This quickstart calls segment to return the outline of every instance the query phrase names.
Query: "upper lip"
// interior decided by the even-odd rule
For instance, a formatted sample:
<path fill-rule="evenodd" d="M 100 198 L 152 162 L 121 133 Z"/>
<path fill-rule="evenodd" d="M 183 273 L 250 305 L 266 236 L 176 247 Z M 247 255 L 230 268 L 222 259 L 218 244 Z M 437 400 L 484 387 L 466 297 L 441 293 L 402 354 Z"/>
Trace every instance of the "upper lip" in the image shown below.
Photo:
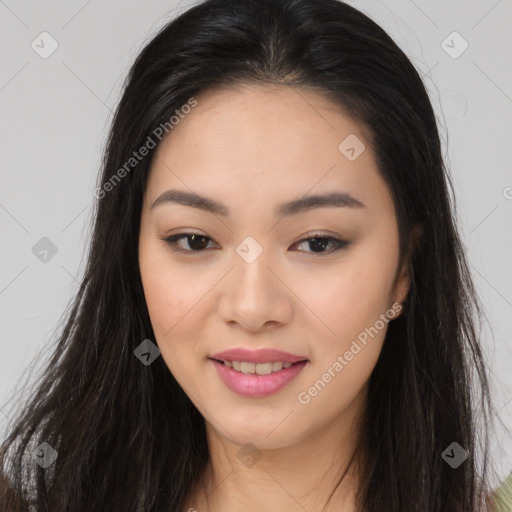
<path fill-rule="evenodd" d="M 273 362 L 280 361 L 294 363 L 307 360 L 307 357 L 292 354 L 275 349 L 262 349 L 254 350 L 243 348 L 235 348 L 223 351 L 210 356 L 211 359 L 215 359 L 221 361 L 238 361 L 258 363 Z"/>

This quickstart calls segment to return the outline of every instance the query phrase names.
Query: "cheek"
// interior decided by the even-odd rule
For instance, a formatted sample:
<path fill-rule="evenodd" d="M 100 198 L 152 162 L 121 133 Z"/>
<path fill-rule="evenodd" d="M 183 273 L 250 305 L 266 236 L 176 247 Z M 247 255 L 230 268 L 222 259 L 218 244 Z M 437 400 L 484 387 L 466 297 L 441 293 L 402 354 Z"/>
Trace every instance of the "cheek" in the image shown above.
<path fill-rule="evenodd" d="M 217 273 L 210 279 L 206 278 L 197 280 L 197 267 L 177 267 L 166 252 L 154 247 L 147 247 L 140 250 L 139 261 L 142 283 L 146 302 L 155 338 L 165 364 L 184 389 L 189 389 L 191 385 L 191 375 L 196 375 L 198 361 L 206 358 L 206 347 L 201 343 L 202 335 L 207 329 L 207 311 L 212 307 L 210 290 L 218 279 Z"/>
<path fill-rule="evenodd" d="M 174 271 L 170 265 L 168 255 L 154 247 L 143 247 L 140 252 L 139 259 L 141 278 L 146 302 L 151 323 L 157 344 L 168 367 L 178 361 L 183 364 L 187 354 L 194 347 L 183 336 L 185 326 L 193 319 L 194 305 L 197 301 L 195 287 L 190 285 L 187 277 Z M 179 338 L 180 343 L 173 342 Z"/>
<path fill-rule="evenodd" d="M 161 341 L 171 337 L 172 333 L 178 329 L 184 321 L 189 321 L 188 317 L 194 314 L 194 306 L 205 293 L 203 283 L 197 283 L 197 270 L 193 273 L 193 266 L 186 266 L 178 267 L 173 261 L 173 257 L 165 243 L 157 238 L 156 234 L 152 234 L 150 229 L 146 228 L 141 234 L 139 249 L 139 264 L 143 289 L 148 310 L 155 335 Z"/>
<path fill-rule="evenodd" d="M 392 305 L 390 300 L 394 275 L 398 256 L 390 245 L 377 247 L 373 244 L 364 247 L 360 247 L 341 262 L 335 269 L 331 268 L 325 276 L 317 276 L 306 282 L 305 296 L 309 298 L 307 303 L 310 307 L 322 320 L 325 327 L 323 338 L 328 340 L 344 342 L 357 336 L 360 332 L 374 324 Z"/>
<path fill-rule="evenodd" d="M 399 256 L 393 244 L 380 240 L 360 246 L 349 255 L 326 277 L 308 282 L 310 302 L 310 309 L 320 317 L 325 328 L 321 328 L 323 335 L 315 340 L 314 355 L 318 364 L 315 364 L 315 374 L 310 384 L 312 393 L 322 394 L 322 398 L 313 400 L 315 404 L 310 411 L 321 404 L 339 403 L 340 397 L 348 404 L 360 391 L 371 374 L 380 354 L 389 323 L 395 315 L 390 298 L 394 275 Z M 322 386 L 330 388 L 320 393 Z"/>
<path fill-rule="evenodd" d="M 315 340 L 313 351 L 314 364 L 297 400 L 305 408 L 306 416 L 298 416 L 305 424 L 311 418 L 334 418 L 343 410 L 348 411 L 352 405 L 363 399 L 363 392 L 380 355 L 389 323 L 394 316 L 388 303 L 390 279 L 362 265 L 358 272 L 353 272 L 351 267 L 337 274 L 336 278 L 328 282 L 328 287 L 320 294 L 322 299 L 313 306 L 329 329 L 323 329 L 324 334 Z"/>
<path fill-rule="evenodd" d="M 141 277 L 147 306 L 154 331 L 157 338 L 162 338 L 178 321 L 185 314 L 187 306 L 187 297 L 180 282 L 173 278 L 170 273 L 165 271 L 165 266 L 161 265 L 155 265 L 148 261 L 141 261 Z"/>
<path fill-rule="evenodd" d="M 194 374 L 194 362 L 197 348 L 193 328 L 191 333 L 190 326 L 186 329 L 191 317 L 193 303 L 190 297 L 190 287 L 185 287 L 179 280 L 165 272 L 163 266 L 148 268 L 141 265 L 141 273 L 147 306 L 155 337 L 155 342 L 160 350 L 161 356 L 170 372 L 185 390 L 189 389 L 190 380 L 189 376 Z"/>

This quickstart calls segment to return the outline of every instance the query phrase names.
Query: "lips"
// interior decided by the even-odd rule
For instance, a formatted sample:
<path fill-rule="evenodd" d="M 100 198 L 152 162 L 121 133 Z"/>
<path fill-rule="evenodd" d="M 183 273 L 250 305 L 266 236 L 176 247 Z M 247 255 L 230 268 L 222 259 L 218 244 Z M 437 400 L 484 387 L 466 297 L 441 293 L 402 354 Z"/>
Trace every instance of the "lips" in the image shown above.
<path fill-rule="evenodd" d="M 242 348 L 236 348 L 223 351 L 210 356 L 210 358 L 221 362 L 228 361 L 241 361 L 253 363 L 263 363 L 272 362 L 295 363 L 308 360 L 307 356 L 296 355 L 275 349 L 263 349 L 253 350 Z"/>
<path fill-rule="evenodd" d="M 298 362 L 285 369 L 266 375 L 246 374 L 235 370 L 216 360 L 211 360 L 220 378 L 228 388 L 236 394 L 250 398 L 263 398 L 278 392 L 299 375 L 299 373 L 308 365 L 307 361 Z"/>

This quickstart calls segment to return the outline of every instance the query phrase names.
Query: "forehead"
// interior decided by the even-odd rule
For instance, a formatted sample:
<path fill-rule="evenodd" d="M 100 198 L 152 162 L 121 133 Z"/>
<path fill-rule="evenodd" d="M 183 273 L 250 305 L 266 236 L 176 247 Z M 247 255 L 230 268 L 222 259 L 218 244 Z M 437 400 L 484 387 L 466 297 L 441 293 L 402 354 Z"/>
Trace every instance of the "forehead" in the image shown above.
<path fill-rule="evenodd" d="M 183 115 L 179 122 L 158 146 L 149 179 L 147 193 L 153 198 L 167 188 L 188 188 L 195 192 L 223 198 L 230 194 L 232 205 L 236 195 L 259 202 L 290 196 L 304 195 L 310 191 L 322 191 L 341 188 L 355 196 L 366 204 L 376 204 L 371 197 L 372 192 L 382 193 L 386 187 L 378 172 L 372 150 L 361 126 L 343 112 L 342 108 L 310 90 L 274 85 L 257 86 L 208 90 L 195 97 L 197 104 L 187 115 Z M 339 148 L 345 140 L 361 142 L 366 147 L 355 160 L 348 159 Z"/>
<path fill-rule="evenodd" d="M 358 134 L 359 138 L 364 138 L 361 127 L 342 111 L 342 107 L 309 90 L 277 85 L 250 85 L 236 88 L 207 90 L 196 98 L 197 105 L 175 128 L 169 136 L 185 146 L 189 142 L 194 142 L 194 147 L 218 153 L 238 150 L 243 152 L 243 158 L 277 158 L 286 151 L 288 155 L 310 155 L 316 153 L 316 147 L 337 156 L 340 134 Z"/>

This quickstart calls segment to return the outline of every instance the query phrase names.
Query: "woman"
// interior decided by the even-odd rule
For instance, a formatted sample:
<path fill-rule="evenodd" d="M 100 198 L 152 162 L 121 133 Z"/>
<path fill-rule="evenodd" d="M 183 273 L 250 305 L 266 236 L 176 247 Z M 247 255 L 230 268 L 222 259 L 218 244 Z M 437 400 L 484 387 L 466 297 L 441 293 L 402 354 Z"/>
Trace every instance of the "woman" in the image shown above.
<path fill-rule="evenodd" d="M 193 7 L 164 28 L 141 52 L 131 70 L 110 132 L 99 186 L 92 243 L 85 276 L 43 382 L 1 448 L 1 510 L 36 510 L 183 511 L 257 510 L 471 512 L 485 510 L 488 493 L 487 427 L 477 425 L 475 410 L 487 421 L 491 415 L 487 376 L 473 321 L 480 312 L 455 223 L 434 113 L 420 76 L 405 55 L 381 28 L 354 8 L 335 0 L 265 0 L 237 2 L 210 0 Z"/>

